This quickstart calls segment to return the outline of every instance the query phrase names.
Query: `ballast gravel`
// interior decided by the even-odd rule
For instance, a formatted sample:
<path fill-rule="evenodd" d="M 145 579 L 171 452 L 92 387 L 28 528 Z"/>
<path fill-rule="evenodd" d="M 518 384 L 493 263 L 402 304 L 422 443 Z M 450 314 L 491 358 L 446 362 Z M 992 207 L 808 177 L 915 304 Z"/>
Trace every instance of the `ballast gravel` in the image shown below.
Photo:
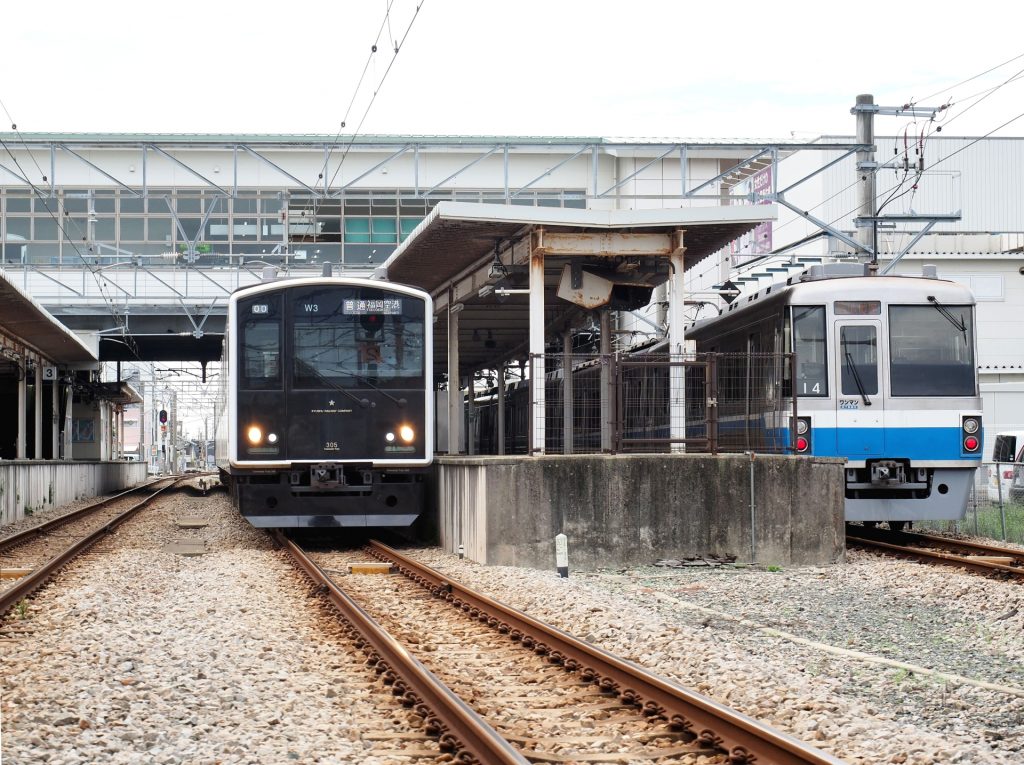
<path fill-rule="evenodd" d="M 566 580 L 551 572 L 481 566 L 434 549 L 413 556 L 448 575 L 561 628 L 773 725 L 852 763 L 911 763 L 915 765 L 1024 763 L 1024 590 L 1019 583 L 993 580 L 957 571 L 850 551 L 845 565 L 787 570 L 724 567 L 668 569 L 651 566 L 625 570 L 575 572 Z M 943 673 L 932 675 L 870 660 L 891 661 Z M 972 685 L 962 677 L 991 683 L 1000 690 Z"/>
<path fill-rule="evenodd" d="M 409 715 L 378 682 L 309 596 L 309 589 L 280 551 L 273 550 L 267 535 L 244 524 L 222 494 L 198 499 L 179 494 L 141 514 L 61 574 L 22 609 L 17 609 L 0 624 L 0 650 L 3 656 L 0 759 L 5 765 L 76 765 L 88 763 L 225 764 L 389 762 L 374 753 L 382 743 L 365 737 L 367 731 L 409 730 Z M 195 558 L 160 551 L 167 542 L 205 540 L 210 553 Z M 184 516 L 208 519 L 205 529 L 182 530 L 173 523 Z"/>
<path fill-rule="evenodd" d="M 111 763 L 416 763 L 386 752 L 402 745 L 367 733 L 415 730 L 410 718 L 370 676 L 332 620 L 310 599 L 308 587 L 262 532 L 247 527 L 222 493 L 203 498 L 180 494 L 125 526 L 0 624 L 0 650 L 3 656 L 0 755 L 5 765 Z M 843 565 L 775 571 L 752 568 L 670 569 L 654 567 L 573 573 L 567 580 L 551 572 L 481 566 L 430 547 L 411 554 L 471 586 L 854 763 L 1024 763 L 1024 611 L 1021 585 L 852 551 Z M 160 550 L 168 542 L 206 540 L 207 555 L 186 558 Z M 173 523 L 182 516 L 206 518 L 206 529 L 182 530 Z"/>

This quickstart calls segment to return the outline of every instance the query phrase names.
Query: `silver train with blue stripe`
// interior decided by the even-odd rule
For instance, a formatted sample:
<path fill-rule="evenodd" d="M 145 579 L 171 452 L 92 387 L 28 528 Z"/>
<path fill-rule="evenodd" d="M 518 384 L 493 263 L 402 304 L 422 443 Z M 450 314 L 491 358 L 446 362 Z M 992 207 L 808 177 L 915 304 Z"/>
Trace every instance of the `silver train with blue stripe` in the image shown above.
<path fill-rule="evenodd" d="M 698 352 L 796 352 L 796 372 L 784 371 L 781 393 L 791 409 L 793 395 L 797 395 L 796 452 L 803 455 L 845 458 L 846 521 L 887 522 L 896 529 L 916 520 L 950 520 L 963 518 L 982 449 L 982 404 L 978 387 L 974 297 L 965 286 L 937 278 L 934 267 L 926 266 L 924 276 L 871 276 L 862 264 L 831 264 L 812 268 L 783 282 L 739 298 L 718 316 L 698 322 L 687 330 L 687 337 L 696 341 Z"/>

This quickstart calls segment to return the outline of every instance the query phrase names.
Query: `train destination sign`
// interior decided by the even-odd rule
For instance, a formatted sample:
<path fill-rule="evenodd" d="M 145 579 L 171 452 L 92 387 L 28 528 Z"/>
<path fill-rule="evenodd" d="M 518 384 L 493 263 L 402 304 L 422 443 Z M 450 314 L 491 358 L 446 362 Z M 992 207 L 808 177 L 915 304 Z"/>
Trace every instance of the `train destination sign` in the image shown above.
<path fill-rule="evenodd" d="M 344 299 L 342 309 L 344 315 L 368 315 L 372 314 L 387 315 L 402 315 L 402 299 Z"/>

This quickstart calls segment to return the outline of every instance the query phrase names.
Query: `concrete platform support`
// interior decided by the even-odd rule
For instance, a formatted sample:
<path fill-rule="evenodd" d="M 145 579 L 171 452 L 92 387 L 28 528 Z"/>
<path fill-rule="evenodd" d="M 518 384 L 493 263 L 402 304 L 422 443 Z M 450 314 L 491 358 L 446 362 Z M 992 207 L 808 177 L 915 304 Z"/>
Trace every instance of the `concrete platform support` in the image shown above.
<path fill-rule="evenodd" d="M 751 461 L 744 455 L 673 454 L 669 455 L 586 455 L 539 457 L 440 458 L 436 461 L 440 532 L 443 548 L 454 553 L 462 543 L 466 556 L 481 563 L 554 570 L 554 537 L 561 532 L 569 537 L 570 567 L 591 568 L 654 563 L 659 558 L 735 555 L 740 562 L 750 561 L 752 545 L 755 562 L 764 565 L 827 565 L 844 559 L 843 460 L 759 455 L 754 463 L 753 482 L 754 507 L 751 513 Z"/>
<path fill-rule="evenodd" d="M 43 460 L 43 434 L 42 430 L 43 418 L 42 413 L 43 391 L 42 367 L 38 362 L 35 368 L 34 389 L 34 460 Z"/>
<path fill-rule="evenodd" d="M 26 458 L 27 422 L 27 370 L 22 366 L 22 373 L 18 381 L 17 390 L 17 428 L 16 459 L 22 460 Z"/>
<path fill-rule="evenodd" d="M 145 462 L 110 462 L 12 461 L 0 463 L 0 524 L 7 524 L 24 517 L 27 511 L 34 512 L 74 501 L 112 492 L 139 484 L 147 478 L 147 466 Z"/>

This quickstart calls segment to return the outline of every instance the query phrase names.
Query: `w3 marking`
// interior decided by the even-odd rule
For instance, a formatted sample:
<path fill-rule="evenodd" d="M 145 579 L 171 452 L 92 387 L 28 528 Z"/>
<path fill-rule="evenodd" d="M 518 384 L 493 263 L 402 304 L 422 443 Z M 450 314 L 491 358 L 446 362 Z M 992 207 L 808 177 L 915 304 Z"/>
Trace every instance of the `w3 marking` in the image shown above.
<path fill-rule="evenodd" d="M 856 400 L 839 399 L 839 409 L 844 410 L 855 410 L 859 409 L 859 402 Z"/>

